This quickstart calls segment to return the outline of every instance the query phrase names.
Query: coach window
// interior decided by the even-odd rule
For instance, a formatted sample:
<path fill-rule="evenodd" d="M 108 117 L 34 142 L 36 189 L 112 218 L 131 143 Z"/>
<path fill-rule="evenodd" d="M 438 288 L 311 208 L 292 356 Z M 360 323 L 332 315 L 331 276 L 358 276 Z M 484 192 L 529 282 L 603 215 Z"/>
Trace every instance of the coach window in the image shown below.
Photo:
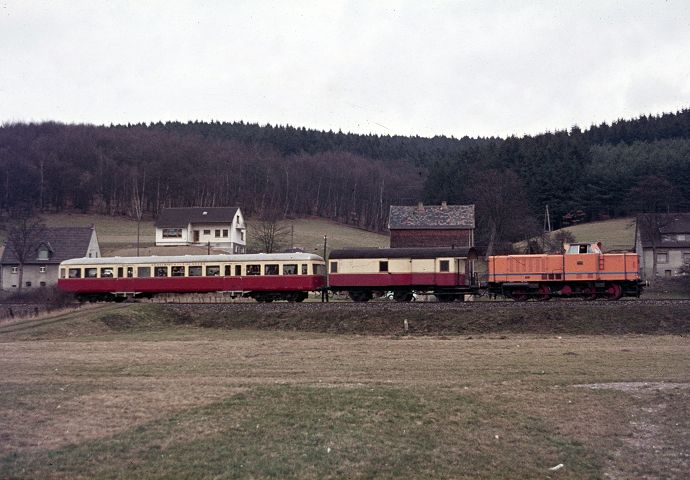
<path fill-rule="evenodd" d="M 168 268 L 165 266 L 159 266 L 155 267 L 154 272 L 155 277 L 167 277 L 168 275 Z"/>
<path fill-rule="evenodd" d="M 174 277 L 181 277 L 185 276 L 185 267 L 183 266 L 172 266 L 171 269 L 171 276 Z"/>
<path fill-rule="evenodd" d="M 278 275 L 279 273 L 279 265 L 277 264 L 267 264 L 265 265 L 264 274 L 267 275 Z"/>
<path fill-rule="evenodd" d="M 132 266 L 128 266 L 130 267 L 127 267 L 127 276 L 128 278 L 132 278 L 134 274 L 134 270 Z"/>
<path fill-rule="evenodd" d="M 87 278 L 97 278 L 97 268 L 85 268 L 84 277 Z"/>
<path fill-rule="evenodd" d="M 388 272 L 388 261 L 380 261 L 379 264 L 379 272 Z"/>
<path fill-rule="evenodd" d="M 66 279 L 66 270 L 65 268 L 61 268 L 60 271 L 60 278 L 64 279 L 65 277 Z"/>
<path fill-rule="evenodd" d="M 303 275 L 307 275 L 308 273 L 308 265 L 306 264 L 301 264 L 301 274 Z"/>
<path fill-rule="evenodd" d="M 109 267 L 103 267 L 105 268 L 101 268 L 100 275 L 101 278 L 112 278 L 113 276 L 113 268 Z"/>
<path fill-rule="evenodd" d="M 449 268 L 450 263 L 449 260 L 442 260 L 440 261 L 439 262 L 439 271 L 442 272 L 449 272 L 450 269 Z"/>
<path fill-rule="evenodd" d="M 231 266 L 229 265 L 225 265 L 224 268 L 224 276 L 231 276 Z"/>
<path fill-rule="evenodd" d="M 137 270 L 137 276 L 141 278 L 151 277 L 151 268 L 149 267 L 138 267 Z"/>
<path fill-rule="evenodd" d="M 241 269 L 242 269 L 241 265 L 235 265 L 235 276 L 241 276 Z"/>
<path fill-rule="evenodd" d="M 69 278 L 81 278 L 81 269 L 79 268 L 70 268 L 69 271 Z"/>
<path fill-rule="evenodd" d="M 216 265 L 214 266 L 207 266 L 206 269 L 206 276 L 219 276 L 220 274 L 220 266 Z"/>
<path fill-rule="evenodd" d="M 297 264 L 284 264 L 283 267 L 283 275 L 297 275 L 298 271 L 298 267 Z"/>
<path fill-rule="evenodd" d="M 260 265 L 256 264 L 254 265 L 247 265 L 246 268 L 246 275 L 249 276 L 260 275 L 261 270 Z"/>
<path fill-rule="evenodd" d="M 188 276 L 193 277 L 202 276 L 202 267 L 200 266 L 189 266 L 188 269 Z"/>

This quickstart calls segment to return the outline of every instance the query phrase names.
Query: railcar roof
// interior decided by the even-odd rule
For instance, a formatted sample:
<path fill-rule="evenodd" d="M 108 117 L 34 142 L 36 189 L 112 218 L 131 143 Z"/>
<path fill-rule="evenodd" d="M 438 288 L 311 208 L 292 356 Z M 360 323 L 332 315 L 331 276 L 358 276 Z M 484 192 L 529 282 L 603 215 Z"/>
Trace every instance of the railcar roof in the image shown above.
<path fill-rule="evenodd" d="M 334 259 L 371 258 L 399 258 L 428 259 L 442 257 L 468 257 L 471 253 L 476 254 L 475 248 L 462 247 L 464 248 L 359 248 L 335 250 L 331 252 L 329 258 Z"/>
<path fill-rule="evenodd" d="M 252 254 L 230 255 L 194 255 L 160 256 L 124 257 L 75 258 L 63 261 L 61 265 L 104 265 L 137 264 L 176 263 L 204 263 L 215 262 L 222 263 L 245 262 L 257 262 L 276 261 L 280 262 L 291 261 L 323 261 L 322 257 L 313 254 L 303 253 L 281 253 L 277 254 Z"/>

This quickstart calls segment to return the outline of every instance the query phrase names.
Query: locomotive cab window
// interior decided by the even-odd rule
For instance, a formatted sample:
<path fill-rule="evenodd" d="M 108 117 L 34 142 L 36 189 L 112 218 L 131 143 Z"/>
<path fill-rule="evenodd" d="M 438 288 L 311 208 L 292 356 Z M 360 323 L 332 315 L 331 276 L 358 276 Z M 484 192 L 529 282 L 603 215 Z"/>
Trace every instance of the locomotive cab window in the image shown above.
<path fill-rule="evenodd" d="M 264 274 L 267 275 L 278 275 L 279 273 L 279 268 L 278 264 L 267 264 L 265 265 Z"/>
<path fill-rule="evenodd" d="M 206 269 L 206 276 L 219 276 L 220 274 L 220 266 L 216 265 L 214 266 L 207 266 Z"/>
<path fill-rule="evenodd" d="M 298 268 L 297 264 L 284 264 L 283 267 L 283 275 L 296 275 L 298 272 Z"/>
<path fill-rule="evenodd" d="M 449 272 L 450 270 L 450 261 L 448 260 L 440 260 L 439 263 L 439 271 L 442 272 Z"/>
<path fill-rule="evenodd" d="M 388 261 L 379 261 L 379 272 L 388 272 Z"/>
<path fill-rule="evenodd" d="M 195 277 L 202 276 L 202 267 L 200 266 L 189 266 L 188 269 L 188 276 L 192 277 L 193 276 Z"/>
<path fill-rule="evenodd" d="M 138 267 L 137 270 L 137 276 L 141 278 L 151 277 L 151 267 Z"/>
<path fill-rule="evenodd" d="M 261 273 L 261 266 L 257 264 L 253 264 L 251 265 L 247 265 L 246 268 L 246 275 L 249 276 L 253 276 L 260 275 Z"/>

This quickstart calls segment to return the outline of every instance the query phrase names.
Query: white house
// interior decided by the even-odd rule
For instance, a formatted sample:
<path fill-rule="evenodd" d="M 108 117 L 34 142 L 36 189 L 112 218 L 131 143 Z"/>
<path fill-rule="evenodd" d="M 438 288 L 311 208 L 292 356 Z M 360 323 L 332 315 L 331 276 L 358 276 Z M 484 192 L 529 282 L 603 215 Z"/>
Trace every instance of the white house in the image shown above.
<path fill-rule="evenodd" d="M 191 208 L 167 208 L 162 211 L 156 220 L 156 246 L 209 245 L 227 250 L 232 253 L 244 253 L 246 249 L 246 225 L 240 209 L 236 207 L 195 207 Z"/>
<path fill-rule="evenodd" d="M 637 216 L 636 235 L 636 251 L 640 256 L 640 266 L 645 279 L 651 280 L 656 277 L 671 277 L 681 275 L 690 264 L 690 213 L 662 213 L 657 214 L 641 214 Z"/>

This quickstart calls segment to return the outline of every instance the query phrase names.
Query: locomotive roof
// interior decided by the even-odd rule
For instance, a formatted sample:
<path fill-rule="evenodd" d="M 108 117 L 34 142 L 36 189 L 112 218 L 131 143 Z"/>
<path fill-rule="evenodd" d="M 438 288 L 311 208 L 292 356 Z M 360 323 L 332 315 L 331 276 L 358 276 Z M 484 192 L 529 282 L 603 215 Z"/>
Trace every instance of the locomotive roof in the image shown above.
<path fill-rule="evenodd" d="M 358 248 L 335 250 L 331 252 L 329 258 L 334 259 L 367 258 L 399 258 L 428 259 L 442 257 L 467 257 L 476 256 L 477 252 L 475 248 L 464 247 L 460 248 Z"/>
<path fill-rule="evenodd" d="M 61 265 L 103 265 L 136 264 L 177 263 L 202 263 L 215 262 L 230 263 L 234 262 L 297 261 L 323 261 L 322 257 L 314 254 L 304 253 L 279 253 L 277 254 L 255 254 L 219 255 L 194 255 L 160 256 L 124 257 L 75 258 L 63 261 Z"/>

